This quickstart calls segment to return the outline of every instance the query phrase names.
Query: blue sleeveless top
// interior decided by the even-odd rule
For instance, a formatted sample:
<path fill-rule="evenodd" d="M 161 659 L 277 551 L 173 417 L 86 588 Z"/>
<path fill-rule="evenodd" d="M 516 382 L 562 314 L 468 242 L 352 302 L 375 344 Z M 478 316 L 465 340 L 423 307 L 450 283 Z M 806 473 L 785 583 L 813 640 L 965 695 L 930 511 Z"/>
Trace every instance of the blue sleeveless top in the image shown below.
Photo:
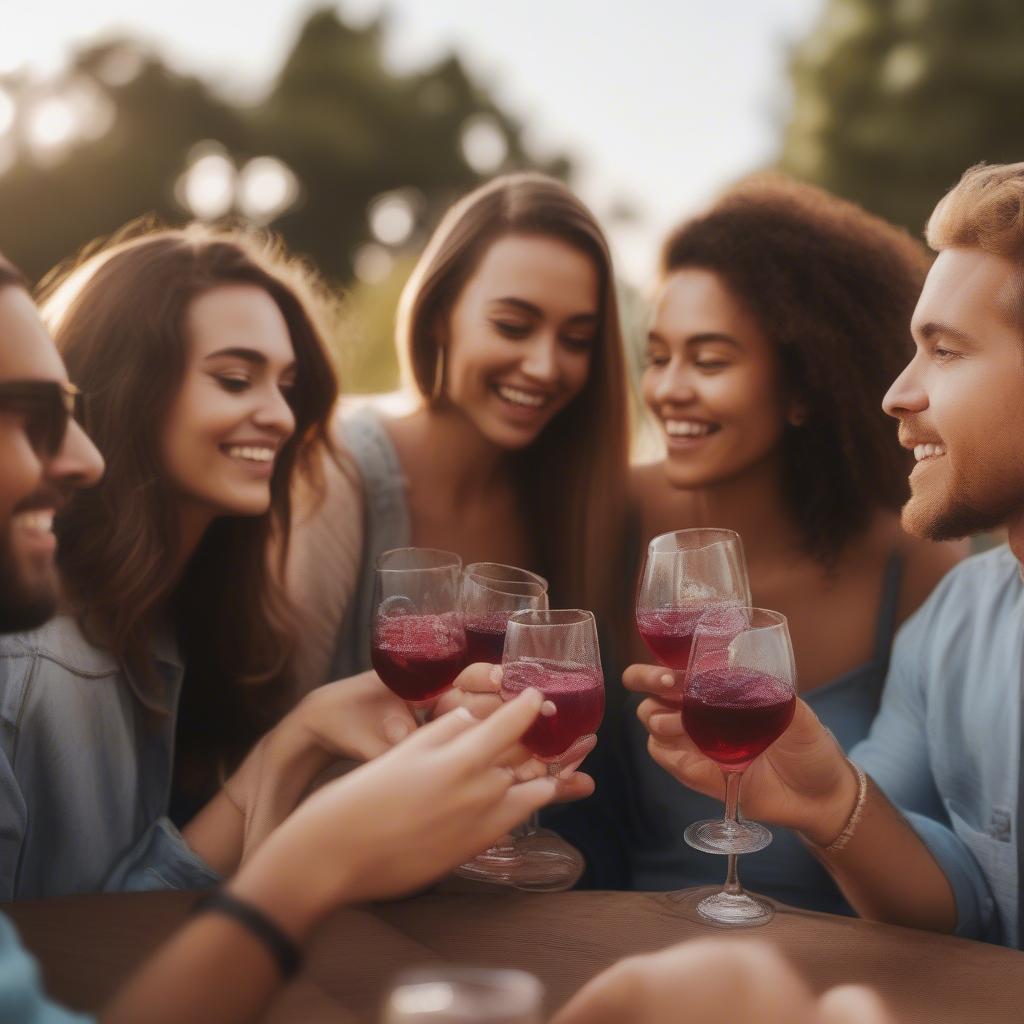
<path fill-rule="evenodd" d="M 633 790 L 627 854 L 632 889 L 669 890 L 724 881 L 726 865 L 724 856 L 704 854 L 689 847 L 682 838 L 685 828 L 695 820 L 722 817 L 723 803 L 688 790 L 652 760 L 647 751 L 648 734 L 634 714 L 640 698 L 633 697 L 624 710 L 624 754 Z M 895 553 L 888 559 L 877 623 L 874 656 L 870 662 L 808 692 L 802 696 L 847 751 L 867 734 L 879 706 L 893 638 L 902 564 Z M 774 841 L 767 849 L 740 857 L 738 867 L 741 883 L 747 888 L 794 906 L 834 913 L 852 913 L 832 879 L 792 831 L 774 827 Z"/>

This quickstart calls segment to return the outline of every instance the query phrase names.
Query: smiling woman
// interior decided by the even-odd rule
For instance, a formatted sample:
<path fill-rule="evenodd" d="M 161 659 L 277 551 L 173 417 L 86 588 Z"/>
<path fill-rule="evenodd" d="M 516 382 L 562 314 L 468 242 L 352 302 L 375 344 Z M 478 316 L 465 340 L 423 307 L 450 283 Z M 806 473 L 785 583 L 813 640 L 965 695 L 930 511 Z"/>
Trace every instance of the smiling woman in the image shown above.
<path fill-rule="evenodd" d="M 420 407 L 403 419 L 366 412 L 337 425 L 359 469 L 355 479 L 329 470 L 329 497 L 296 531 L 289 581 L 307 627 L 299 664 L 303 686 L 313 687 L 368 666 L 374 561 L 386 549 L 413 545 L 455 551 L 465 563 L 487 561 L 527 567 L 549 579 L 552 606 L 590 608 L 606 620 L 616 595 L 624 516 L 627 441 L 626 382 L 613 274 L 606 241 L 593 215 L 562 183 L 533 173 L 500 177 L 457 202 L 435 231 L 404 291 L 399 310 L 397 339 L 408 383 L 418 394 Z M 362 523 L 339 523 L 338 510 L 356 501 L 365 509 Z"/>
<path fill-rule="evenodd" d="M 210 881 L 203 835 L 191 849 L 166 819 L 169 795 L 172 815 L 182 825 L 217 791 L 223 778 L 287 708 L 292 614 L 269 555 L 271 538 L 288 538 L 294 479 L 316 476 L 337 387 L 322 341 L 315 294 L 301 271 L 266 239 L 196 228 L 141 232 L 135 227 L 44 283 L 43 313 L 70 375 L 86 397 L 82 424 L 106 460 L 105 476 L 61 510 L 55 521 L 63 596 L 63 613 L 29 637 L 7 639 L 8 666 L 25 664 L 32 684 L 22 689 L 6 670 L 0 679 L 19 747 L 14 782 L 34 826 L 14 839 L 0 851 L 0 870 L 9 894 L 48 894 L 95 889 L 135 845 L 140 862 L 164 872 L 149 884 Z M 128 866 L 112 884 L 138 884 Z M 63 745 L 81 736 L 70 762 Z"/>

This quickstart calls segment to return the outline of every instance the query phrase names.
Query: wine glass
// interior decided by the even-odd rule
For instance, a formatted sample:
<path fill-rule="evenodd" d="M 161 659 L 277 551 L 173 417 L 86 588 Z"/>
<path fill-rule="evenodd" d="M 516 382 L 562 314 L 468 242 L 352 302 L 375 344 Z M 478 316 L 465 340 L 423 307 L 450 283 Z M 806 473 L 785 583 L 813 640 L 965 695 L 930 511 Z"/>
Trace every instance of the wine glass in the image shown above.
<path fill-rule="evenodd" d="M 409 547 L 385 551 L 377 560 L 375 586 L 371 657 L 373 667 L 387 687 L 408 703 L 419 721 L 423 720 L 438 696 L 447 689 L 467 664 L 467 648 L 460 610 L 461 560 L 455 553 L 434 549 Z"/>
<path fill-rule="evenodd" d="M 452 966 L 413 968 L 402 972 L 391 986 L 382 1015 L 382 1024 L 542 1024 L 543 985 L 535 976 L 521 970 Z"/>
<path fill-rule="evenodd" d="M 733 530 L 697 528 L 675 531 L 657 536 L 650 541 L 638 590 L 635 615 L 638 629 L 647 646 L 659 663 L 674 671 L 675 686 L 658 697 L 670 706 L 682 707 L 685 674 L 690 658 L 694 629 L 705 612 L 722 607 L 751 605 L 751 597 L 741 539 Z"/>
<path fill-rule="evenodd" d="M 547 764 L 549 774 L 555 777 L 575 762 L 584 743 L 593 741 L 604 712 L 604 686 L 595 618 L 590 611 L 572 610 L 534 610 L 518 612 L 509 617 L 503 656 L 502 698 L 511 699 L 530 686 L 540 691 L 546 699 L 539 715 L 520 741 L 537 758 Z M 530 860 L 537 873 L 528 887 L 535 891 L 558 891 L 572 887 L 584 869 L 583 857 L 570 845 L 541 831 L 530 836 Z"/>
<path fill-rule="evenodd" d="M 530 608 L 544 609 L 548 608 L 547 581 L 537 574 L 511 566 L 488 562 L 476 562 L 467 566 L 463 572 L 461 605 L 466 636 L 469 662 L 501 663 L 508 619 L 514 612 Z M 528 862 L 516 841 L 533 833 L 529 827 L 521 826 L 494 845 L 455 870 L 460 876 L 490 883 L 529 887 L 537 871 L 532 858 Z"/>
<path fill-rule="evenodd" d="M 702 919 L 727 927 L 765 924 L 774 915 L 770 902 L 743 892 L 737 877 L 735 855 L 764 849 L 772 840 L 771 832 L 762 825 L 739 819 L 739 793 L 742 776 L 748 765 L 785 732 L 794 717 L 796 702 L 796 667 L 787 621 L 781 613 L 755 608 L 724 608 L 707 613 L 695 630 L 685 686 L 682 712 L 684 727 L 697 748 L 719 765 L 727 782 L 724 819 L 692 823 L 683 834 L 687 843 L 700 851 L 730 855 L 726 887 L 700 899 L 695 908 Z"/>

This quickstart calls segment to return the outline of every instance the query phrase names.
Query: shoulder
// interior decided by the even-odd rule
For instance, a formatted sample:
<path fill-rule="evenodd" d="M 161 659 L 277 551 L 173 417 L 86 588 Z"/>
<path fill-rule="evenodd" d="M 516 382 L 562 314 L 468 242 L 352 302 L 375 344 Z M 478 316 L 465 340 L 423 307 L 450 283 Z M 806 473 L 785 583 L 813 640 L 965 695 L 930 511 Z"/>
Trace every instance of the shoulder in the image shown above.
<path fill-rule="evenodd" d="M 94 680 L 119 677 L 121 667 L 110 653 L 94 646 L 84 637 L 76 620 L 68 615 L 58 615 L 36 631 L 0 636 L 0 719 L 13 724 L 20 723 L 31 689 L 47 707 L 65 704 L 70 698 L 72 684 L 77 680 Z"/>
<path fill-rule="evenodd" d="M 897 540 L 896 549 L 902 564 L 899 600 L 897 608 L 897 622 L 903 622 L 921 606 L 939 583 L 948 573 L 967 558 L 971 552 L 970 542 L 966 540 L 936 543 L 911 536 L 901 531 Z"/>
<path fill-rule="evenodd" d="M 0 637 L 0 659 L 41 659 L 58 664 L 77 674 L 97 677 L 117 674 L 120 670 L 116 659 L 109 652 L 95 646 L 85 638 L 76 619 L 70 615 L 62 614 L 56 616 L 36 630 Z"/>
<path fill-rule="evenodd" d="M 929 641 L 932 648 L 942 647 L 969 634 L 977 635 L 999 629 L 1024 596 L 1019 563 L 1006 544 L 962 560 L 941 578 L 927 598 L 901 629 L 901 636 L 916 637 Z"/>

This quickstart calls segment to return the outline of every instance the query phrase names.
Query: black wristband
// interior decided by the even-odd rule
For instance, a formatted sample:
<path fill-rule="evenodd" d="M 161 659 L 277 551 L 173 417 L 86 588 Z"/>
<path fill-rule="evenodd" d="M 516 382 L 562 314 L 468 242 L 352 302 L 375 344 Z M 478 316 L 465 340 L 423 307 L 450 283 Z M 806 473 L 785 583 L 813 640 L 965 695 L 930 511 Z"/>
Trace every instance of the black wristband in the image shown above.
<path fill-rule="evenodd" d="M 301 964 L 301 953 L 299 947 L 276 923 L 255 907 L 239 899 L 222 889 L 216 889 L 199 899 L 193 908 L 192 913 L 216 912 L 228 916 L 241 924 L 264 944 L 279 968 L 282 978 L 289 979 L 297 972 Z"/>

